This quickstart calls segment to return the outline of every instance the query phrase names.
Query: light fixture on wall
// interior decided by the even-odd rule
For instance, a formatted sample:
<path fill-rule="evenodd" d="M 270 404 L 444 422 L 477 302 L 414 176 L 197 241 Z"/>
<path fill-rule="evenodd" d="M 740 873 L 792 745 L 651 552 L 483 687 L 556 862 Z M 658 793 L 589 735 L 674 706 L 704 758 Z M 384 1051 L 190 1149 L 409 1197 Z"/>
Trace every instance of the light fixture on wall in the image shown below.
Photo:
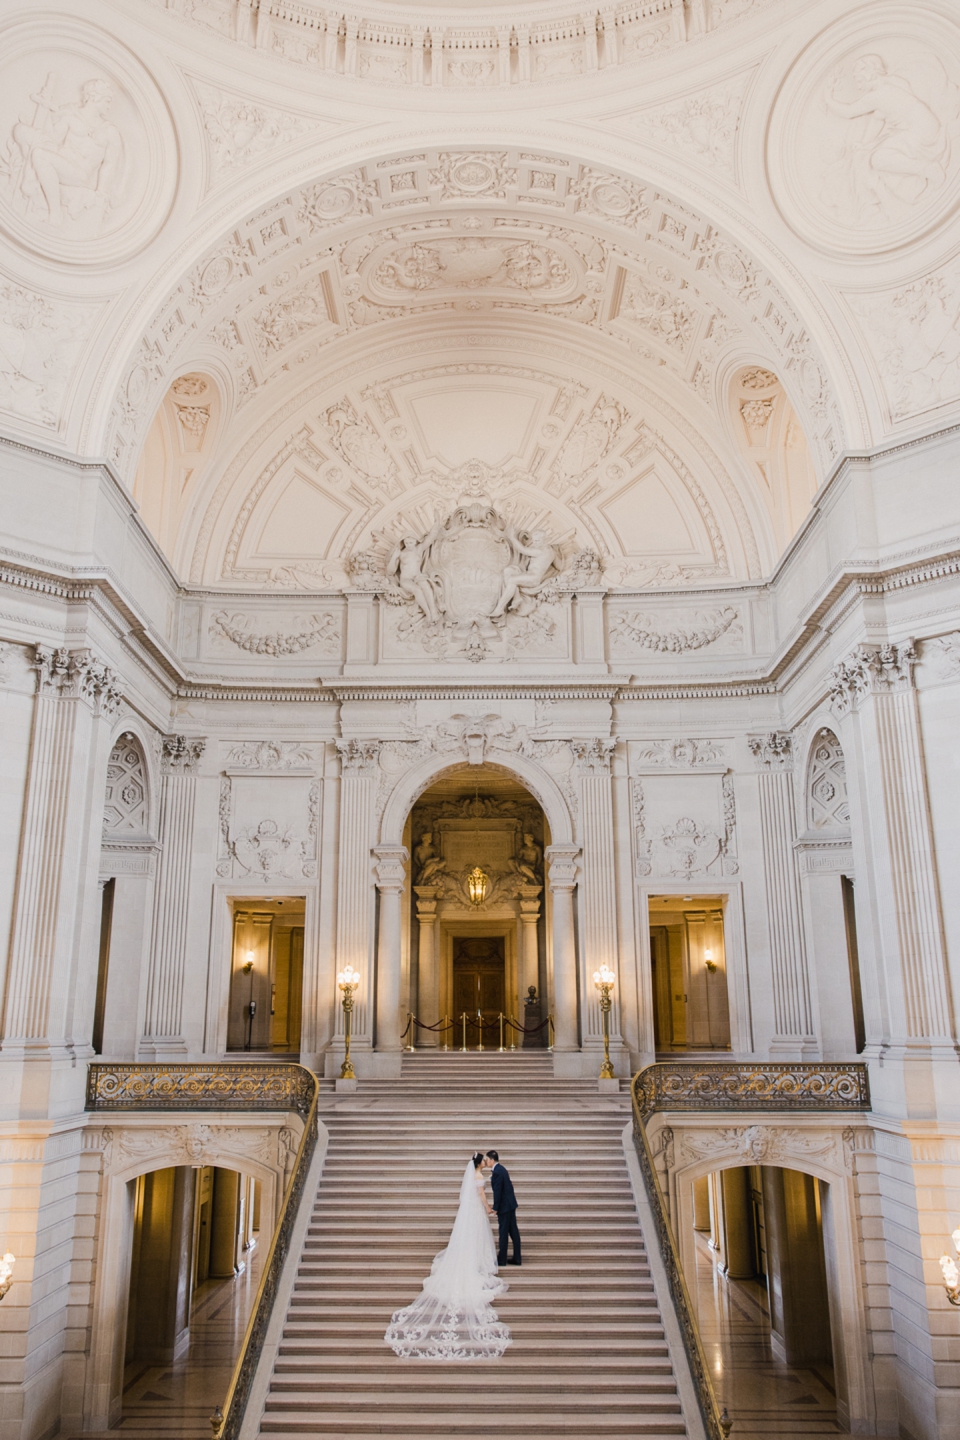
<path fill-rule="evenodd" d="M 476 908 L 482 906 L 487 897 L 489 889 L 489 878 L 480 866 L 475 866 L 467 877 L 467 885 L 470 901 Z"/>
<path fill-rule="evenodd" d="M 713 949 L 707 946 L 704 950 L 704 961 L 706 970 L 711 974 L 716 972 L 718 967 L 713 955 Z"/>
<path fill-rule="evenodd" d="M 244 974 L 250 975 L 254 968 L 254 952 L 251 950 L 246 951 L 247 957 L 246 961 L 242 968 Z"/>
<path fill-rule="evenodd" d="M 354 994 L 360 982 L 360 974 L 348 965 L 337 975 L 337 982 L 343 997 L 342 1001 L 344 1013 L 344 1038 L 345 1046 L 344 1059 L 341 1067 L 340 1078 L 346 1080 L 356 1080 L 356 1075 L 350 1056 L 350 1049 L 352 1022 L 352 1015 L 354 1004 Z"/>
<path fill-rule="evenodd" d="M 944 1252 L 939 1261 L 948 1300 L 953 1306 L 960 1306 L 960 1271 L 956 1259 Z M 960 1226 L 953 1232 L 951 1237 L 956 1254 L 960 1257 Z"/>
<path fill-rule="evenodd" d="M 609 1038 L 609 1017 L 612 1006 L 611 993 L 615 983 L 615 975 L 604 962 L 594 974 L 593 979 L 599 995 L 599 1002 L 602 1018 L 604 1053 L 604 1059 L 599 1076 L 600 1080 L 612 1080 L 616 1078 L 610 1057 Z"/>
<path fill-rule="evenodd" d="M 0 1263 L 0 1301 L 4 1298 L 13 1283 L 13 1270 L 15 1262 L 15 1255 L 9 1251 L 4 1254 Z"/>

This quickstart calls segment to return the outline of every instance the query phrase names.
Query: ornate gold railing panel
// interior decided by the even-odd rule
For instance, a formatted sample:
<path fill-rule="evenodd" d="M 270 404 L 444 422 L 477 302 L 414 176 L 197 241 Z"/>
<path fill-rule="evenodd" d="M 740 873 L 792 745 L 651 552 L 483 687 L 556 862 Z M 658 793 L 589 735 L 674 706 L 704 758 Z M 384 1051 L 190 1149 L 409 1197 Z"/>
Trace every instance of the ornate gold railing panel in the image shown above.
<path fill-rule="evenodd" d="M 632 1084 L 635 1147 L 653 1215 L 658 1241 L 708 1440 L 726 1440 L 733 1425 L 718 1403 L 680 1261 L 680 1254 L 646 1132 L 646 1121 L 657 1111 L 846 1111 L 869 1110 L 869 1085 L 865 1064 L 775 1064 L 668 1062 L 649 1066 L 634 1077 Z"/>
<path fill-rule="evenodd" d="M 315 1074 L 295 1063 L 226 1062 L 222 1064 L 149 1065 L 96 1062 L 88 1065 L 87 1111 L 177 1110 L 294 1111 L 305 1121 L 300 1144 L 284 1197 L 248 1325 L 223 1406 L 217 1412 L 214 1431 L 217 1440 L 237 1440 L 257 1367 L 318 1136 L 317 1103 L 319 1088 Z"/>

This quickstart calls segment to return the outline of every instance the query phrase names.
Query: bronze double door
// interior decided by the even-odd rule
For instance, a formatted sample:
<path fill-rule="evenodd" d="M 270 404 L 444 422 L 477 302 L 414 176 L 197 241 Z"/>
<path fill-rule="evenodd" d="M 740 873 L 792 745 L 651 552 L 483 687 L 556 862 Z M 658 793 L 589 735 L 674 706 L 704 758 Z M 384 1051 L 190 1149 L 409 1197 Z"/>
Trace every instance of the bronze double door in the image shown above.
<path fill-rule="evenodd" d="M 484 1045 L 499 1043 L 499 1015 L 505 1012 L 505 937 L 453 937 L 453 1004 L 455 1023 L 461 1027 L 463 1013 L 468 1014 L 475 1024 L 467 1030 L 467 1045 L 476 1046 L 479 1040 L 479 1031 L 476 1024 L 479 1015 L 483 1022 Z M 457 1029 L 458 1041 L 461 1032 Z"/>

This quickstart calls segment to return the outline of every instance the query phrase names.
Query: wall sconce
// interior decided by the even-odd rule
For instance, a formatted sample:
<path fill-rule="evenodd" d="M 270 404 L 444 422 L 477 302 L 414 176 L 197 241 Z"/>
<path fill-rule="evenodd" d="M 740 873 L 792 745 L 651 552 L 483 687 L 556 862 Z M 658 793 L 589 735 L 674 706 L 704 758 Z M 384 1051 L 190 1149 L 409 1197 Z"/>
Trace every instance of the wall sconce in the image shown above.
<path fill-rule="evenodd" d="M 604 1052 L 604 1059 L 599 1076 L 600 1080 L 612 1080 L 616 1078 L 610 1058 L 609 1039 L 609 1017 L 612 1006 L 611 993 L 615 983 L 615 975 L 604 962 L 594 974 L 593 979 L 599 994 L 599 1003 L 602 1017 Z"/>
<path fill-rule="evenodd" d="M 716 972 L 718 968 L 717 964 L 713 957 L 713 949 L 707 946 L 704 950 L 704 961 L 706 970 L 711 974 Z"/>
<path fill-rule="evenodd" d="M 0 1301 L 4 1298 L 13 1283 L 13 1270 L 15 1262 L 15 1255 L 9 1251 L 4 1254 L 0 1263 Z"/>
<path fill-rule="evenodd" d="M 352 1022 L 352 1013 L 354 1005 L 354 994 L 360 982 L 360 974 L 348 965 L 337 975 L 337 982 L 343 998 L 345 1051 L 339 1078 L 346 1080 L 356 1080 L 356 1075 L 350 1056 L 350 1049 Z"/>
<path fill-rule="evenodd" d="M 955 1306 L 960 1306 L 960 1270 L 955 1259 L 944 1253 L 939 1260 L 948 1301 Z M 960 1226 L 953 1232 L 951 1237 L 956 1253 L 960 1257 Z"/>
<path fill-rule="evenodd" d="M 250 975 L 254 968 L 254 953 L 252 950 L 248 950 L 246 963 L 242 966 L 242 972 L 247 975 Z"/>
<path fill-rule="evenodd" d="M 476 908 L 482 906 L 487 896 L 489 888 L 489 878 L 478 865 L 467 875 L 467 885 L 470 901 Z"/>

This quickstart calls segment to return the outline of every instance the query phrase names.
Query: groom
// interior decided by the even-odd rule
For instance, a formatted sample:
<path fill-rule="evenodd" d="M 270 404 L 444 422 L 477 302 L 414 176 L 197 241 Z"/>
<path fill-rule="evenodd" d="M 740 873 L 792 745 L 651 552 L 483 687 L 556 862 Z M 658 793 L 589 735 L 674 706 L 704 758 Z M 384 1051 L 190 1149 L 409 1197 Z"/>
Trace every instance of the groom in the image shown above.
<path fill-rule="evenodd" d="M 517 1202 L 513 1186 L 508 1171 L 499 1162 L 497 1151 L 489 1150 L 484 1158 L 491 1169 L 491 1179 L 493 1194 L 493 1207 L 498 1217 L 499 1228 L 498 1265 L 521 1265 L 521 1241 L 516 1218 Z M 508 1238 L 513 1241 L 513 1257 L 507 1261 L 507 1250 Z"/>

